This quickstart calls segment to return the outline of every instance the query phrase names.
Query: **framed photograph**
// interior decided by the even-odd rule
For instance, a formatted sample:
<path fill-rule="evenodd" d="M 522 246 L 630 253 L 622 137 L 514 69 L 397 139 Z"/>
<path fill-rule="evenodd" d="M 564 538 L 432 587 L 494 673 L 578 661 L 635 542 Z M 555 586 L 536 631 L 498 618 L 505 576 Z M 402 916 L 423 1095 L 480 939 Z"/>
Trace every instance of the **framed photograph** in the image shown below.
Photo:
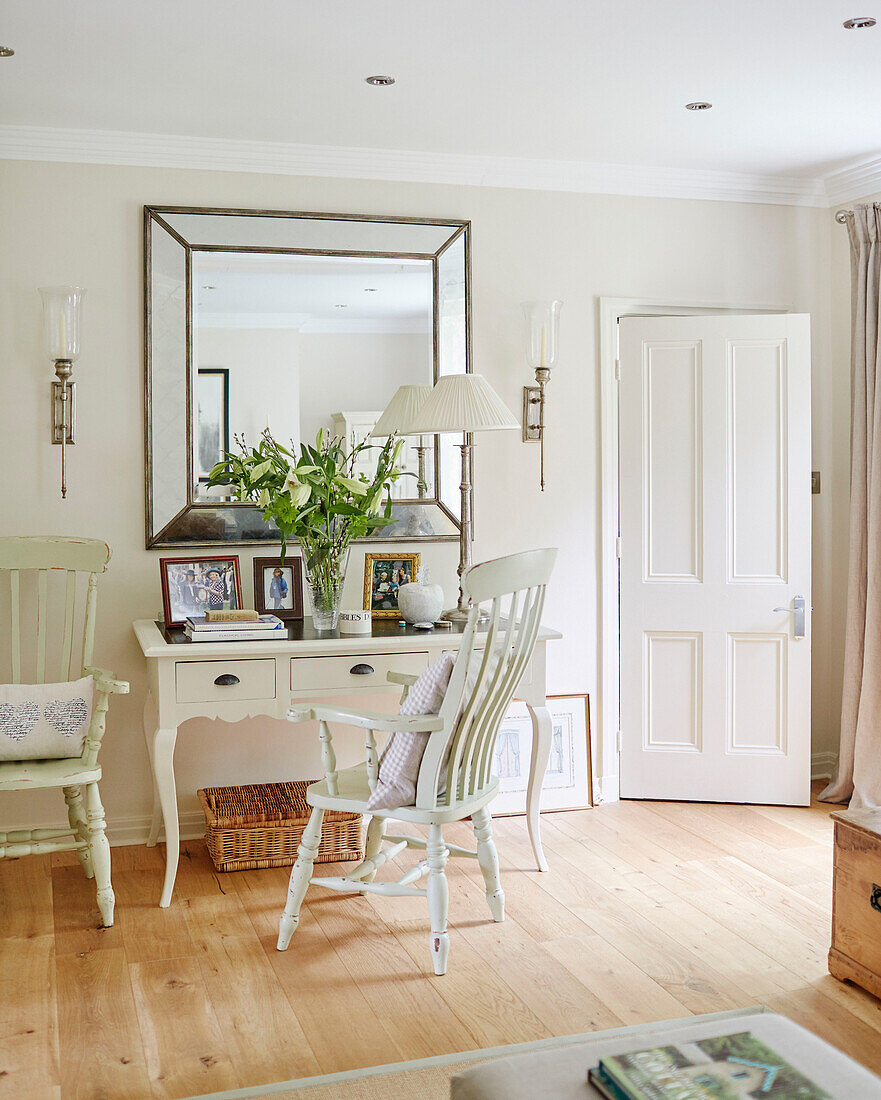
<path fill-rule="evenodd" d="M 254 607 L 261 614 L 272 614 L 283 620 L 303 620 L 302 562 L 299 557 L 286 556 L 284 563 L 279 557 L 258 557 L 253 560 L 254 580 Z"/>
<path fill-rule="evenodd" d="M 187 617 L 201 616 L 210 610 L 236 610 L 242 608 L 242 591 L 238 555 L 206 556 L 181 558 L 163 558 L 159 560 L 165 627 L 183 626 Z"/>
<path fill-rule="evenodd" d="M 229 448 L 229 370 L 225 368 L 201 368 L 197 370 L 196 393 L 196 476 L 199 481 L 206 481 L 214 465 L 223 460 Z"/>
<path fill-rule="evenodd" d="M 372 611 L 374 619 L 391 618 L 400 618 L 397 594 L 402 585 L 416 581 L 422 555 L 418 553 L 402 554 L 384 554 L 367 552 L 365 556 L 364 577 L 364 609 Z"/>
<path fill-rule="evenodd" d="M 547 810 L 588 807 L 593 804 L 589 706 L 589 697 L 585 694 L 548 697 L 548 707 L 552 722 L 552 740 L 550 756 L 542 787 L 541 808 Z M 513 702 L 502 722 L 494 754 L 492 773 L 500 780 L 500 791 L 490 808 L 494 815 L 519 814 L 526 812 L 526 797 L 532 741 L 532 722 L 524 703 Z"/>

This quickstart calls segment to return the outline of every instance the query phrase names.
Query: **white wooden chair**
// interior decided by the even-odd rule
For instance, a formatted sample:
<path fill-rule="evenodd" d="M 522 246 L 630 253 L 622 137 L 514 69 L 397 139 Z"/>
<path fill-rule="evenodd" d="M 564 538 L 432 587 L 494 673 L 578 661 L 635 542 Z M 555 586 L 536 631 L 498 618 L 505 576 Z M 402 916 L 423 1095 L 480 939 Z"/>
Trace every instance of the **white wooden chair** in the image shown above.
<path fill-rule="evenodd" d="M 499 727 L 532 653 L 540 625 L 546 587 L 558 551 L 543 548 L 475 565 L 462 576 L 463 591 L 473 604 L 440 713 L 411 717 L 384 715 L 324 707 L 292 707 L 287 716 L 291 721 L 319 720 L 325 780 L 309 785 L 306 797 L 313 809 L 299 847 L 279 928 L 278 950 L 286 950 L 298 923 L 300 909 L 310 882 L 337 891 L 427 897 L 431 925 L 430 946 L 435 974 L 445 974 L 449 947 L 447 928 L 448 894 L 445 866 L 448 855 L 478 859 L 493 920 L 504 920 L 504 897 L 488 807 L 499 788 L 490 771 Z M 374 731 L 417 731 L 430 733 L 418 775 L 415 806 L 368 812 L 366 804 L 378 780 L 378 762 Z M 364 861 L 343 877 L 312 877 L 313 863 L 319 847 L 324 811 L 344 810 L 370 814 Z M 351 724 L 366 731 L 366 763 L 337 772 L 329 722 Z M 375 871 L 408 847 L 425 850 L 427 858 L 394 882 L 374 882 Z M 442 826 L 471 816 L 478 850 L 470 851 L 444 843 Z M 386 818 L 428 825 L 428 840 L 413 836 L 385 836 Z M 489 629 L 478 631 L 479 605 L 491 601 Z M 417 677 L 390 672 L 388 680 L 403 685 L 405 693 Z M 427 873 L 426 889 L 413 885 Z M 511 600 L 504 618 L 501 603 Z"/>
<path fill-rule="evenodd" d="M 111 551 L 102 541 L 68 538 L 0 537 L 0 573 L 8 573 L 10 640 L 10 683 L 58 683 L 91 675 L 95 682 L 92 716 L 80 758 L 0 761 L 0 791 L 61 788 L 68 808 L 69 828 L 0 831 L 0 858 L 76 849 L 86 876 L 96 880 L 98 905 L 104 926 L 113 925 L 115 899 L 111 884 L 109 844 L 105 834 L 105 817 L 97 786 L 102 774 L 97 758 L 104 732 L 110 694 L 129 692 L 129 686 L 106 671 L 92 666 L 98 575 L 105 570 Z M 30 676 L 22 681 L 22 640 L 29 632 L 22 629 L 22 592 L 27 593 L 36 588 L 36 650 Z M 51 570 L 65 570 L 63 619 L 59 616 L 60 633 L 53 633 L 49 597 Z M 77 614 L 77 589 L 85 589 L 85 608 Z M 58 675 L 47 677 L 47 652 L 50 669 L 58 669 Z M 73 643 L 82 629 L 82 642 Z"/>

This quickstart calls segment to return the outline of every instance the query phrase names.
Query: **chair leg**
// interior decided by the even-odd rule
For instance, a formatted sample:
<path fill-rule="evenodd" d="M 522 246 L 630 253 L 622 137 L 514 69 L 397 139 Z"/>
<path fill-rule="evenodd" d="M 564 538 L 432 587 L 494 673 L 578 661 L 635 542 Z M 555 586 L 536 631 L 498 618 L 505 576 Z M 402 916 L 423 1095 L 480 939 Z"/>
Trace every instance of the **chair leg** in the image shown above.
<path fill-rule="evenodd" d="M 490 811 L 486 806 L 472 815 L 472 821 L 477 843 L 478 862 L 482 872 L 485 884 L 487 900 L 494 922 L 504 922 L 504 912 L 505 898 L 501 885 L 498 855 L 492 836 L 492 823 Z"/>
<path fill-rule="evenodd" d="M 115 896 L 111 884 L 111 857 L 110 848 L 105 831 L 106 827 L 104 809 L 101 801 L 97 783 L 93 782 L 86 786 L 86 806 L 89 837 L 89 850 L 97 888 L 97 902 L 104 926 L 109 927 L 113 925 L 114 917 Z"/>
<path fill-rule="evenodd" d="M 324 811 L 316 806 L 312 811 L 309 822 L 304 831 L 298 849 L 298 855 L 290 876 L 287 899 L 279 924 L 279 934 L 276 948 L 280 951 L 286 950 L 299 922 L 299 912 L 312 876 L 314 861 L 319 849 Z"/>
<path fill-rule="evenodd" d="M 63 787 L 63 792 L 68 809 L 68 817 L 70 826 L 78 840 L 88 839 L 88 828 L 86 815 L 83 803 L 82 792 L 79 786 Z M 88 846 L 78 849 L 78 856 L 86 876 L 89 880 L 94 877 L 94 871 Z"/>
<path fill-rule="evenodd" d="M 380 852 L 387 821 L 384 817 L 373 816 L 370 820 L 366 831 L 365 852 L 365 860 L 372 858 Z M 375 870 L 360 881 L 368 883 L 373 881 L 376 874 Z M 362 895 L 367 892 L 361 891 Z"/>
<path fill-rule="evenodd" d="M 447 932 L 447 924 L 449 901 L 448 885 L 445 873 L 445 867 L 448 854 L 443 838 L 441 825 L 431 824 L 426 848 L 429 867 L 426 888 L 431 926 L 430 946 L 435 975 L 443 975 L 446 971 L 449 948 L 449 936 Z"/>

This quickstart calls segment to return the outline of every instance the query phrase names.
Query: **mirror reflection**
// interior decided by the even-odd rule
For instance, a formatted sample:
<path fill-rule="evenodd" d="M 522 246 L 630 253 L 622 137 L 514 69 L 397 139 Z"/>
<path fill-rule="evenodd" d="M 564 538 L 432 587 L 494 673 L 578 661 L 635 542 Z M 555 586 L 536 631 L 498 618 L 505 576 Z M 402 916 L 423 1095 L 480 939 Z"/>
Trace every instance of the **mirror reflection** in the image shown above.
<path fill-rule="evenodd" d="M 252 446 L 266 428 L 281 443 L 298 451 L 301 441 L 313 442 L 320 428 L 344 439 L 349 450 L 371 433 L 383 410 L 401 385 L 433 385 L 433 280 L 431 260 L 417 259 L 305 256 L 210 251 L 193 253 L 193 449 L 193 500 L 227 499 L 222 487 L 205 488 L 209 471 L 240 438 Z M 408 474 L 393 486 L 396 499 L 417 498 L 417 438 L 406 440 L 401 463 Z M 371 477 L 372 452 L 367 450 L 357 471 Z M 426 478 L 433 484 L 433 447 L 426 450 Z"/>

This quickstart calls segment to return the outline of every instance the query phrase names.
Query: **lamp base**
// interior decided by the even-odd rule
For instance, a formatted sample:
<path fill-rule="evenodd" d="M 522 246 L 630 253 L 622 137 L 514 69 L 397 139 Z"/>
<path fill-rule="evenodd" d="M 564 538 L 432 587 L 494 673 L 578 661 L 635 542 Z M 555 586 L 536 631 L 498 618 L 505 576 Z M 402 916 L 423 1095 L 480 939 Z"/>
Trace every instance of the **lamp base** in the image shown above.
<path fill-rule="evenodd" d="M 458 607 L 444 611 L 440 617 L 440 621 L 447 621 L 458 624 L 462 624 L 466 623 L 471 612 Z M 481 609 L 478 616 L 478 625 L 486 625 L 489 621 L 489 614 Z"/>

